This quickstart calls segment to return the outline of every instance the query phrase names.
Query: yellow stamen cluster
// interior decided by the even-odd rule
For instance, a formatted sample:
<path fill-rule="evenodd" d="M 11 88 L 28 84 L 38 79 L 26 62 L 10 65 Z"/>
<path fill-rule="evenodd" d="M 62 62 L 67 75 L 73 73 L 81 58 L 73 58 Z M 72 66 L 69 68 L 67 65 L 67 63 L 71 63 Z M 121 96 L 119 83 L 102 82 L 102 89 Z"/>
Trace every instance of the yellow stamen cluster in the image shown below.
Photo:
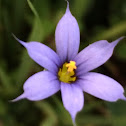
<path fill-rule="evenodd" d="M 70 61 L 70 63 L 64 63 L 62 68 L 60 68 L 58 74 L 60 82 L 61 81 L 66 83 L 70 83 L 75 81 L 76 80 L 75 71 L 73 70 L 77 69 L 76 64 L 76 62 L 74 61 Z"/>
<path fill-rule="evenodd" d="M 68 63 L 67 62 L 66 67 L 69 69 L 66 71 L 71 72 L 75 69 L 77 69 L 76 64 L 76 62 L 74 61 L 70 61 L 70 63 Z"/>

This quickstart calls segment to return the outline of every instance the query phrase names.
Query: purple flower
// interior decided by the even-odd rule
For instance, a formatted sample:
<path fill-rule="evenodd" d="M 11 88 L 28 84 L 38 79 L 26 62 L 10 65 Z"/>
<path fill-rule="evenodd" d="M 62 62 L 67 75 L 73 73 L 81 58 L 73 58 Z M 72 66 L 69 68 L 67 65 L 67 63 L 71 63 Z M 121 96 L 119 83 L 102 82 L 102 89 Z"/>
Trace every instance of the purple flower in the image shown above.
<path fill-rule="evenodd" d="M 64 15 L 59 22 L 56 28 L 55 37 L 57 53 L 56 53 L 51 49 L 45 45 L 41 43 L 37 42 L 32 42 L 26 43 L 16 38 L 27 50 L 30 57 L 41 66 L 45 68 L 46 70 L 35 74 L 26 80 L 24 84 L 24 93 L 12 101 L 16 101 L 25 98 L 32 101 L 36 101 L 44 99 L 52 95 L 61 90 L 63 104 L 66 109 L 70 114 L 72 118 L 73 122 L 75 122 L 75 118 L 77 113 L 83 108 L 84 102 L 84 98 L 83 91 L 101 99 L 112 102 L 116 101 L 119 99 L 126 99 L 124 95 L 123 96 L 124 91 L 123 87 L 116 81 L 111 78 L 101 74 L 93 72 L 88 72 L 100 66 L 106 62 L 111 56 L 115 47 L 119 41 L 123 39 L 122 37 L 110 43 L 105 40 L 101 40 L 91 44 L 80 52 L 78 53 L 79 46 L 80 42 L 80 35 L 79 28 L 78 24 L 76 20 L 72 15 L 69 9 L 69 4 L 67 1 L 67 7 L 66 11 Z"/>

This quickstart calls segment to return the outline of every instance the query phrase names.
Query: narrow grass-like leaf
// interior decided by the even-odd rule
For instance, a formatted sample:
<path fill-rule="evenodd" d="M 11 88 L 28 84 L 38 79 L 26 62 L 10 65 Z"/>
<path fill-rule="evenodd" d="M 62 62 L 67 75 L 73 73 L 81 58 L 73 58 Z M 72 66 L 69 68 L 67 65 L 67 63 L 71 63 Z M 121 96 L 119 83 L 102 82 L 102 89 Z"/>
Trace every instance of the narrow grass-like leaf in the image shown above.
<path fill-rule="evenodd" d="M 9 88 L 12 87 L 10 80 L 9 75 L 8 76 L 2 67 L 1 68 L 2 65 L 0 63 L 0 79 L 2 84 L 1 84 L 4 88 L 8 89 L 7 88 L 11 89 Z"/>
<path fill-rule="evenodd" d="M 102 126 L 110 126 L 108 125 L 117 126 L 125 126 L 126 124 L 126 117 L 124 116 L 110 116 L 106 117 L 102 116 L 98 115 L 100 116 L 96 115 L 87 115 L 85 116 L 80 117 L 82 116 L 80 116 L 78 123 L 80 125 L 85 125 L 86 126 L 90 125 L 95 126 L 93 125 Z"/>
<path fill-rule="evenodd" d="M 24 82 L 25 79 L 27 78 L 29 71 L 32 67 L 34 63 L 34 61 L 30 59 L 26 51 L 25 50 L 22 54 L 22 58 L 20 66 L 17 70 L 15 77 L 16 76 L 17 76 L 16 79 L 19 80 L 19 83 Z M 29 5 L 29 6 L 34 14 L 35 15 L 34 22 L 32 28 L 31 34 L 29 36 L 28 41 L 41 41 L 43 37 L 43 33 L 42 35 L 43 30 L 42 28 L 40 19 L 38 14 L 34 7 L 30 1 L 31 0 L 27 0 Z"/>
<path fill-rule="evenodd" d="M 74 14 L 75 12 L 75 17 L 79 19 L 80 18 L 83 16 L 85 16 L 86 12 L 90 9 L 93 3 L 93 1 L 91 0 L 78 0 L 80 1 L 75 0 L 73 4 Z"/>
<path fill-rule="evenodd" d="M 12 84 L 11 81 L 10 77 L 1 66 L 2 66 L 0 63 L 0 86 L 1 84 L 0 89 L 0 94 L 1 94 L 6 97 L 14 93 L 14 90 L 12 89 L 14 89 Z"/>
<path fill-rule="evenodd" d="M 64 125 L 72 125 L 72 121 L 70 115 L 65 109 L 62 103 L 57 97 L 58 96 L 52 96 L 52 98 L 56 105 L 55 107 L 57 112 L 58 118 Z M 64 120 L 65 120 L 65 121 L 64 122 Z"/>
<path fill-rule="evenodd" d="M 115 25 L 108 29 L 102 32 L 97 34 L 94 38 L 91 39 L 92 42 L 96 40 L 105 39 L 109 39 L 113 37 L 118 37 L 119 36 L 126 31 L 126 21 L 124 21 L 120 22 L 120 23 Z"/>
<path fill-rule="evenodd" d="M 52 106 L 47 102 L 43 102 L 45 101 L 41 102 L 36 102 L 35 104 L 41 111 L 45 113 L 48 118 L 41 122 L 40 126 L 55 126 L 58 120 L 57 121 L 57 116 Z"/>
<path fill-rule="evenodd" d="M 116 50 L 115 55 L 119 58 L 117 59 L 124 60 L 126 61 L 126 41 L 125 43 L 123 42 L 119 44 L 117 49 Z M 125 41 L 125 40 L 124 39 L 124 41 Z"/>
<path fill-rule="evenodd" d="M 38 14 L 36 10 L 30 0 L 27 0 L 29 6 L 32 11 L 37 18 L 40 19 Z"/>

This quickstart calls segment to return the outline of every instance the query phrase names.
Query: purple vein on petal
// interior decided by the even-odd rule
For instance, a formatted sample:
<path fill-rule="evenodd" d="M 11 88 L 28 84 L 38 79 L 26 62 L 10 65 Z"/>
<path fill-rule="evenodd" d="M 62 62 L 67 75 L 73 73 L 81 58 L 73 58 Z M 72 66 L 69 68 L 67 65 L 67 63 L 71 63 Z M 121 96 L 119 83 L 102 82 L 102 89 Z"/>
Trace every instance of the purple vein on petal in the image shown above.
<path fill-rule="evenodd" d="M 83 90 L 83 91 L 88 93 L 94 96 L 104 100 L 113 102 L 118 100 L 119 99 L 125 100 L 126 99 L 123 93 L 124 93 L 124 89 L 123 88 L 118 82 L 111 78 L 105 75 L 93 72 L 89 72 L 84 75 L 79 78 L 81 79 L 78 79 L 78 82 L 81 87 Z"/>
<path fill-rule="evenodd" d="M 27 50 L 30 57 L 37 63 L 48 70 L 54 73 L 55 75 L 58 70 L 58 68 L 61 64 L 61 61 L 58 55 L 50 48 L 43 44 L 39 42 L 32 42 L 26 43 L 21 40 L 20 40 L 14 36 L 16 40 L 24 46 Z"/>
<path fill-rule="evenodd" d="M 60 57 L 62 61 L 62 63 L 66 61 L 67 60 L 71 60 L 77 55 L 79 47 L 80 41 L 80 33 L 78 24 L 75 18 L 71 13 L 69 8 L 69 4 L 67 1 L 67 6 L 65 14 L 63 16 L 58 23 L 56 28 L 55 35 L 56 46 L 57 52 Z"/>
<path fill-rule="evenodd" d="M 76 61 L 78 69 L 77 70 L 77 76 L 83 75 L 83 74 L 96 68 L 105 63 L 111 56 L 115 47 L 118 43 L 118 42 L 124 38 L 125 37 L 120 37 L 120 38 L 110 43 L 109 42 L 105 40 L 101 40 L 94 43 L 90 45 L 84 49 L 76 56 L 74 60 Z"/>
<path fill-rule="evenodd" d="M 33 75 L 26 80 L 23 87 L 24 91 L 24 93 L 15 99 L 11 101 L 17 101 L 21 99 L 26 98 L 29 100 L 34 101 L 38 101 L 46 98 L 49 97 L 54 94 L 60 90 L 60 83 L 56 76 L 52 73 L 48 71 L 43 71 L 39 72 Z"/>
<path fill-rule="evenodd" d="M 77 83 L 71 84 L 69 84 L 61 82 L 61 89 L 62 99 L 64 106 L 69 113 L 70 113 L 73 123 L 74 125 L 75 123 L 75 119 L 76 115 L 83 107 L 84 102 L 84 98 L 82 90 L 78 84 Z"/>

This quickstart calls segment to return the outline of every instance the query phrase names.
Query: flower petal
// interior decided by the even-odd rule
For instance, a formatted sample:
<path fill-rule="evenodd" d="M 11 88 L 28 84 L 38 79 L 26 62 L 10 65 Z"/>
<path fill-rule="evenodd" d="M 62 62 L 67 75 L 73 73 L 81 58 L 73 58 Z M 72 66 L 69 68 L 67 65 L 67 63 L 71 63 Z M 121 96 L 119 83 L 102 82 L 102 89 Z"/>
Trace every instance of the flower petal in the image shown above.
<path fill-rule="evenodd" d="M 69 61 L 71 60 L 77 55 L 79 47 L 80 39 L 80 33 L 78 24 L 76 20 L 72 15 L 69 9 L 69 4 L 67 1 L 67 7 L 66 11 L 64 15 L 59 22 L 56 28 L 55 35 L 56 46 L 58 55 L 59 55 L 63 63 L 64 62 L 67 60 Z"/>
<path fill-rule="evenodd" d="M 52 72 L 46 71 L 41 71 L 43 72 L 39 72 L 35 74 L 29 78 L 28 79 L 24 84 L 24 93 L 20 96 L 13 100 L 11 101 L 16 101 L 21 99 L 26 98 L 33 101 L 36 101 L 44 99 L 54 94 L 60 90 L 60 82 L 56 79 L 58 78 L 51 73 Z"/>
<path fill-rule="evenodd" d="M 120 37 L 120 38 L 111 43 L 109 43 L 105 40 L 101 40 L 94 43 L 90 45 L 84 49 L 76 56 L 74 60 L 75 60 L 78 68 L 77 69 L 77 74 L 78 76 L 83 74 L 98 67 L 106 62 L 111 56 L 113 52 L 114 48 L 120 40 L 121 40 L 125 37 Z"/>
<path fill-rule="evenodd" d="M 70 114 L 72 118 L 73 122 L 74 123 L 75 123 L 75 119 L 77 112 L 81 110 L 83 106 L 84 102 L 83 92 L 82 91 L 80 87 L 76 84 L 71 84 L 63 83 L 62 81 L 61 86 L 62 99 L 65 109 L 66 107 L 66 109 Z"/>
<path fill-rule="evenodd" d="M 58 67 L 56 67 L 61 65 L 61 62 L 59 56 L 51 49 L 45 45 L 41 43 L 37 42 L 32 42 L 26 43 L 20 40 L 14 36 L 16 40 L 20 42 L 27 50 L 30 57 L 37 63 L 43 67 L 47 69 L 55 74 L 56 74 L 56 73 L 58 69 Z"/>
<path fill-rule="evenodd" d="M 113 102 L 119 100 L 117 99 L 121 99 L 126 100 L 125 96 L 123 95 L 124 91 L 123 87 L 116 81 L 113 79 L 109 77 L 98 73 L 90 72 L 86 74 L 82 77 L 81 75 L 81 79 L 77 81 L 80 81 L 78 82 L 82 89 L 86 92 L 94 96 L 104 100 Z"/>

